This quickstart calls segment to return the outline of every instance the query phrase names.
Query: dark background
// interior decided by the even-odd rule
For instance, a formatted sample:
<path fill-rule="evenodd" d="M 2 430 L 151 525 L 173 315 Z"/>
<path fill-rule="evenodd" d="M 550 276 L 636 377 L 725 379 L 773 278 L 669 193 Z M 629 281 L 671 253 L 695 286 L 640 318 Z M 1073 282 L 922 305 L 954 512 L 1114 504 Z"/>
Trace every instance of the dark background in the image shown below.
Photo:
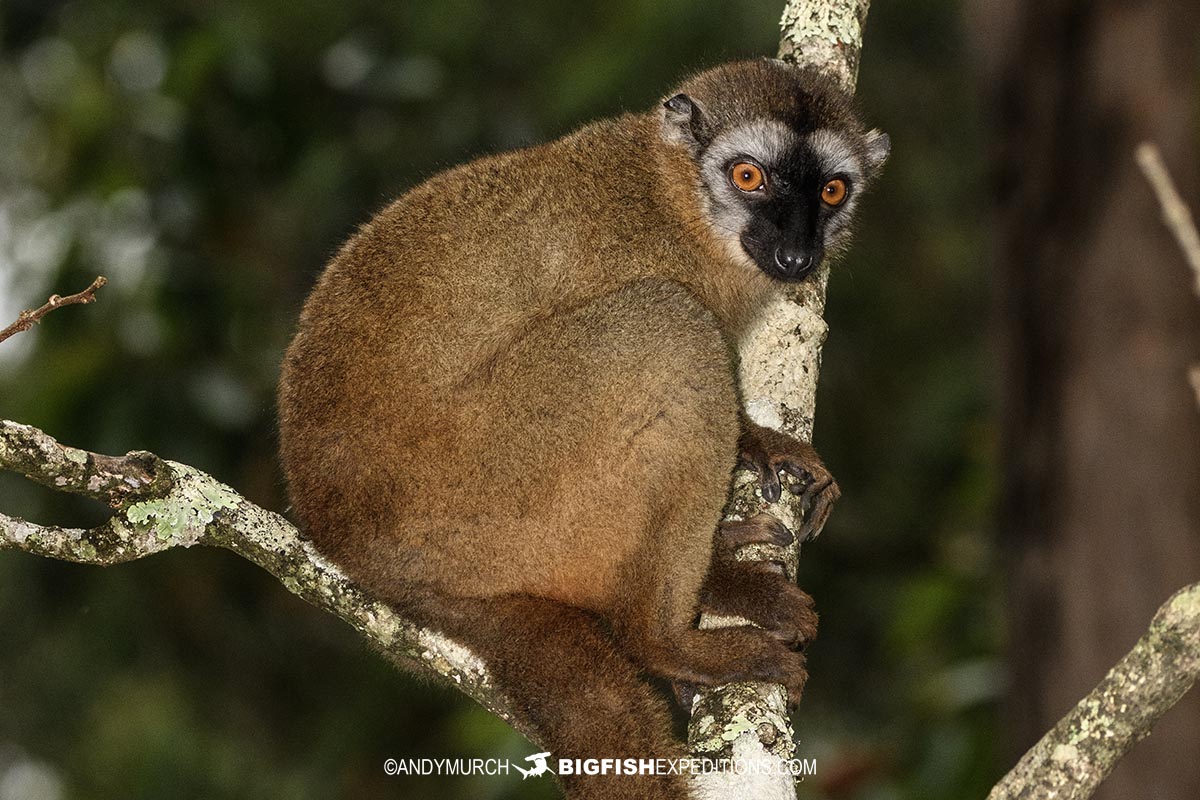
<path fill-rule="evenodd" d="M 892 134 L 893 159 L 862 211 L 858 243 L 832 274 L 816 440 L 845 494 L 823 538 L 805 550 L 800 578 L 823 614 L 805 701 L 798 716 L 799 756 L 819 761 L 805 798 L 976 798 L 1127 649 L 1170 589 L 1199 576 L 1195 409 L 1180 368 L 1198 354 L 1189 275 L 1157 223 L 1153 199 L 1130 171 L 1130 143 L 1165 119 L 1169 162 L 1187 191 L 1196 189 L 1197 16 L 1167 3 L 879 1 L 868 27 L 859 95 L 868 121 Z M 0 416 L 35 425 L 69 444 L 113 454 L 142 448 L 211 472 L 266 508 L 284 509 L 272 411 L 278 364 L 304 295 L 326 258 L 372 212 L 424 177 L 473 156 L 555 137 L 596 116 L 649 107 L 687 72 L 725 59 L 774 53 L 782 2 L 688 0 L 355 2 L 17 1 L 0 5 L 0 325 L 54 293 L 78 292 L 98 273 L 110 277 L 97 305 L 60 311 L 0 347 Z M 349 628 L 289 595 L 273 578 L 231 554 L 196 549 L 106 570 L 0 553 L 0 800 L 72 798 L 553 797 L 552 784 L 508 778 L 385 778 L 385 757 L 525 757 L 531 746 L 460 695 L 390 669 Z M 104 509 L 0 475 L 0 509 L 48 524 L 94 525 Z M 1172 755 L 1173 768 L 1136 779 L 1146 798 L 1200 796 L 1200 767 Z M 1051 497 L 1090 507 L 1088 489 L 1117 505 L 1116 515 L 1069 526 Z M 1175 753 L 1195 752 L 1196 703 L 1173 713 Z M 1094 399 L 1089 436 L 1073 438 L 1080 393 Z M 1090 394 L 1076 374 L 1089 366 L 1117 389 Z M 1149 376 L 1107 358 L 1126 340 L 1130 358 L 1150 362 Z M 1105 233 L 1118 249 L 1111 271 L 1092 257 Z M 1134 427 L 1114 456 L 1105 431 Z M 1170 524 L 1140 525 L 1158 507 L 1173 509 Z M 1121 547 L 1131 548 L 1084 571 L 1076 566 Z M 1096 311 L 1112 308 L 1121 323 L 1106 329 Z M 1069 638 L 1082 659 L 1054 653 Z"/>

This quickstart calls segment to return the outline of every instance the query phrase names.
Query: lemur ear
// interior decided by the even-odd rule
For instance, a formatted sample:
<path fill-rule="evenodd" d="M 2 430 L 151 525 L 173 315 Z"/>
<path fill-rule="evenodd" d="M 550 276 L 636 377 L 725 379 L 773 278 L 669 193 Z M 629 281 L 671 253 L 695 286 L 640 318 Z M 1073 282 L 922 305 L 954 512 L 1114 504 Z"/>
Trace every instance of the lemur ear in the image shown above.
<path fill-rule="evenodd" d="M 694 153 L 708 142 L 709 136 L 706 116 L 699 104 L 688 95 L 681 93 L 675 95 L 664 101 L 664 134 L 668 140 L 682 143 Z"/>
<path fill-rule="evenodd" d="M 664 102 L 664 107 L 675 114 L 686 116 L 690 117 L 695 108 L 694 103 L 688 95 L 681 93 L 671 97 Z"/>
<path fill-rule="evenodd" d="M 869 166 L 872 172 L 878 171 L 883 165 L 889 156 L 891 144 L 889 135 L 877 129 L 873 129 L 866 134 L 867 153 L 869 162 Z"/>

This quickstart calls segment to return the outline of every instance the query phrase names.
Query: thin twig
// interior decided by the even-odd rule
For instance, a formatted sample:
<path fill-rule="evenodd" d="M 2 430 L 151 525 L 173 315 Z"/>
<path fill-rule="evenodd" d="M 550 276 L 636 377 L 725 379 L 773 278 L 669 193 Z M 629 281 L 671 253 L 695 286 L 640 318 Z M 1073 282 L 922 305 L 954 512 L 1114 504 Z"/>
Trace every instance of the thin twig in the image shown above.
<path fill-rule="evenodd" d="M 1135 157 L 1145 176 L 1156 194 L 1162 210 L 1164 221 L 1173 234 L 1194 273 L 1196 281 L 1196 293 L 1200 296 L 1200 237 L 1189 208 L 1178 192 L 1157 146 L 1150 142 L 1144 142 L 1136 148 Z"/>
<path fill-rule="evenodd" d="M 1164 221 L 1173 233 L 1196 278 L 1195 292 L 1200 296 L 1200 235 L 1197 231 L 1190 209 L 1178 192 L 1157 146 L 1150 142 L 1143 142 L 1135 151 L 1136 160 L 1156 194 L 1162 209 Z M 1193 365 L 1189 371 L 1189 379 L 1200 404 L 1200 365 Z"/>
<path fill-rule="evenodd" d="M 0 332 L 0 343 L 15 334 L 27 330 L 37 323 L 47 314 L 56 309 L 67 305 L 92 303 L 95 299 L 95 292 L 107 283 L 107 279 L 103 276 L 98 276 L 89 287 L 78 293 L 64 297 L 57 295 L 52 295 L 46 304 L 34 310 L 24 310 L 18 316 L 17 320 Z"/>

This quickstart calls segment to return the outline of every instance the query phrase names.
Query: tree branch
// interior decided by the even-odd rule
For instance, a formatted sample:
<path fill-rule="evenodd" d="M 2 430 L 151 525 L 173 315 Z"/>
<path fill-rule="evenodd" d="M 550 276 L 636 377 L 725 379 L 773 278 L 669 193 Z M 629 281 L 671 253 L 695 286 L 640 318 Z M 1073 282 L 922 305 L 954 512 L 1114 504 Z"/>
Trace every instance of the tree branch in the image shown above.
<path fill-rule="evenodd" d="M 0 343 L 18 333 L 29 329 L 46 315 L 56 309 L 67 305 L 92 303 L 95 299 L 95 292 L 107 284 L 107 279 L 103 276 L 98 276 L 89 287 L 78 293 L 64 297 L 57 295 L 52 295 L 46 304 L 34 310 L 23 310 L 12 324 L 0 331 Z"/>
<path fill-rule="evenodd" d="M 441 634 L 414 625 L 398 617 L 390 607 L 368 596 L 314 549 L 285 518 L 250 503 L 227 486 L 199 470 L 140 451 L 121 457 L 104 456 L 63 445 L 36 428 L 0 419 L 0 469 L 14 471 L 48 487 L 106 502 L 116 512 L 105 524 L 89 530 L 46 527 L 0 513 L 0 550 L 17 550 L 80 563 L 108 565 L 131 561 L 176 547 L 215 546 L 229 549 L 269 571 L 290 591 L 314 605 L 345 620 L 394 662 L 411 668 L 418 664 L 437 674 L 529 736 L 494 685 L 483 663 L 466 649 Z"/>
<path fill-rule="evenodd" d="M 786 61 L 816 68 L 838 81 L 844 90 L 853 94 L 861 56 L 862 35 L 869 9 L 870 0 L 791 0 L 784 9 L 781 22 L 781 42 L 779 57 Z"/>
<path fill-rule="evenodd" d="M 739 343 L 739 380 L 749 416 L 757 423 L 811 442 L 821 348 L 828 330 L 823 318 L 828 267 L 823 266 L 814 277 L 798 285 L 791 297 L 782 297 L 771 304 Z M 705 774 L 696 779 L 703 797 L 766 800 L 795 797 L 794 781 L 783 771 L 781 762 L 794 756 L 795 744 L 782 687 L 750 683 L 733 685 L 698 694 L 694 702 L 688 742 L 693 754 L 736 758 L 741 762 L 755 761 L 776 769 L 764 769 L 760 775 Z M 869 0 L 791 0 L 783 11 L 780 59 L 820 70 L 850 93 L 854 88 Z M 795 533 L 805 515 L 798 500 L 785 491 L 777 504 L 764 503 L 753 472 L 738 470 L 725 518 L 748 519 L 765 508 Z M 790 548 L 759 546 L 744 549 L 738 557 L 783 562 L 790 578 L 795 579 L 800 552 L 798 539 Z M 705 617 L 701 621 L 701 627 L 744 624 L 744 620 Z"/>
<path fill-rule="evenodd" d="M 988 800 L 1086 800 L 1134 744 L 1149 735 L 1154 723 L 1182 697 L 1200 677 L 1200 582 L 1178 591 L 1157 611 L 1148 631 L 1135 646 L 1080 703 L 1049 732 L 1014 767 L 989 794 Z"/>

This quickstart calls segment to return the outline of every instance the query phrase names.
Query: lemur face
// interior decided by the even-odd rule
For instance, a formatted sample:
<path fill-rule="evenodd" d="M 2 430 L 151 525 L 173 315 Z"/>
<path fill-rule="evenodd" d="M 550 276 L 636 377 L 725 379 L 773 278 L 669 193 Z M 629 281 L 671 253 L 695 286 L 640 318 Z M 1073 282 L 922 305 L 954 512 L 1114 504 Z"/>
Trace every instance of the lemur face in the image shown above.
<path fill-rule="evenodd" d="M 828 255 L 848 243 L 854 210 L 866 183 L 886 159 L 891 142 L 879 131 L 865 132 L 849 112 L 848 102 L 814 84 L 812 76 L 764 61 L 748 68 L 745 88 L 756 95 L 697 97 L 679 93 L 665 102 L 664 131 L 668 139 L 687 146 L 694 158 L 702 186 L 700 200 L 711 228 L 737 258 L 747 259 L 773 279 L 798 282 L 812 273 Z"/>
<path fill-rule="evenodd" d="M 800 135 L 780 121 L 760 120 L 720 133 L 700 155 L 699 164 L 712 224 L 722 236 L 736 235 L 738 244 L 760 269 L 774 278 L 793 282 L 805 278 L 822 262 L 828 250 L 836 248 L 846 240 L 861 186 L 865 183 L 865 167 L 845 133 L 824 129 Z"/>

